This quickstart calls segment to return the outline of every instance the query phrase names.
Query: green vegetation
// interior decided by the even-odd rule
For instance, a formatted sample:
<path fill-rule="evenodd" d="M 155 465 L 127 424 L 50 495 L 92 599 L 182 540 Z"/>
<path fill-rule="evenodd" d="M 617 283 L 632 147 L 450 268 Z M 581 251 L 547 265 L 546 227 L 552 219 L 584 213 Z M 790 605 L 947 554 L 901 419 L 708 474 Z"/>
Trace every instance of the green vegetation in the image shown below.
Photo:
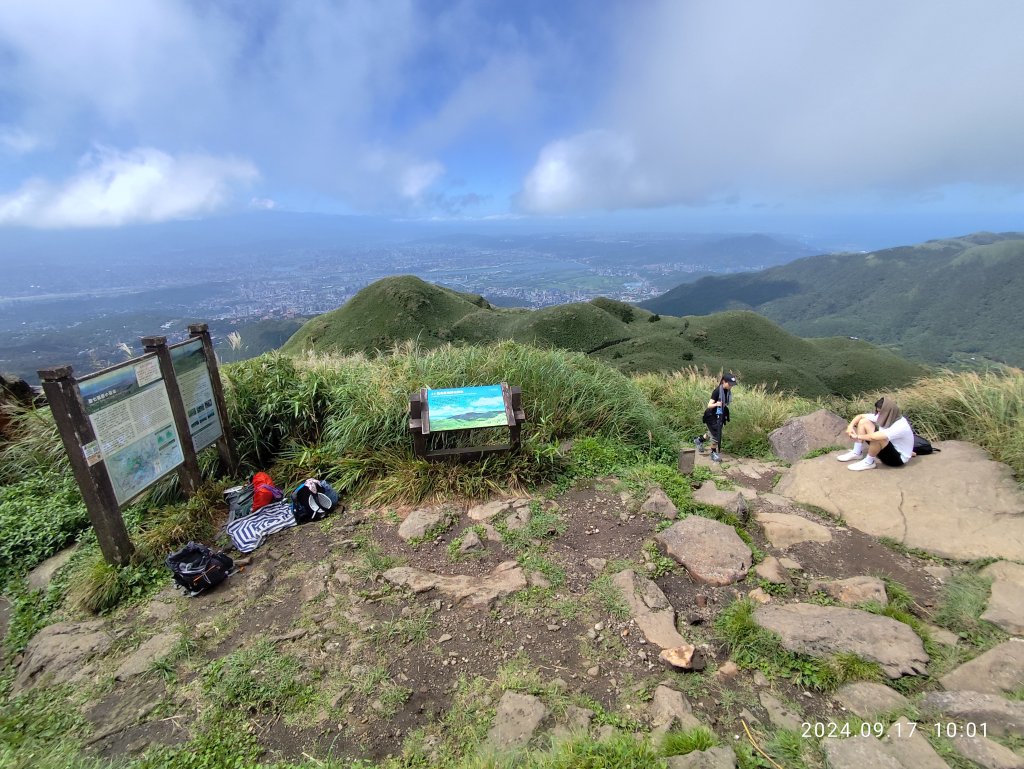
<path fill-rule="evenodd" d="M 876 663 L 867 662 L 851 654 L 839 654 L 829 658 L 815 658 L 786 651 L 776 635 L 758 625 L 753 618 L 755 606 L 751 599 L 739 599 L 722 611 L 715 621 L 715 628 L 729 649 L 731 658 L 742 667 L 760 669 L 766 676 L 786 678 L 801 686 L 818 691 L 832 691 L 847 682 L 858 680 L 880 680 L 884 674 Z"/>
<path fill-rule="evenodd" d="M 308 322 L 281 350 L 287 354 L 375 352 L 412 340 L 423 351 L 450 342 L 461 345 L 490 345 L 502 340 L 585 353 L 627 374 L 676 371 L 686 364 L 715 372 L 728 368 L 740 374 L 745 384 L 761 383 L 773 389 L 796 391 L 806 396 L 849 395 L 866 390 L 903 385 L 924 373 L 919 367 L 865 343 L 841 339 L 804 340 L 791 335 L 764 318 L 750 312 L 728 312 L 706 317 L 664 317 L 609 299 L 530 310 L 494 308 L 478 297 L 435 286 L 409 275 L 382 279 L 358 293 L 345 306 Z"/>
<path fill-rule="evenodd" d="M 1024 306 L 1019 300 L 1024 293 L 1024 233 L 980 234 L 863 254 L 839 254 L 809 257 L 759 272 L 710 277 L 681 285 L 642 306 L 666 315 L 684 312 L 711 313 L 740 307 L 753 309 L 802 337 L 853 336 L 896 347 L 904 354 L 931 363 L 975 367 L 993 360 L 1024 367 Z"/>
<path fill-rule="evenodd" d="M 297 659 L 280 653 L 269 641 L 261 640 L 254 644 L 211 663 L 203 675 L 202 682 L 203 693 L 211 702 L 222 708 L 229 709 L 237 708 L 249 713 L 284 713 L 294 708 L 310 688 L 298 679 L 300 669 Z"/>
<path fill-rule="evenodd" d="M 685 731 L 671 731 L 666 734 L 661 746 L 661 753 L 665 756 L 684 755 L 694 751 L 703 751 L 717 746 L 720 742 L 711 730 L 703 726 L 699 726 Z"/>

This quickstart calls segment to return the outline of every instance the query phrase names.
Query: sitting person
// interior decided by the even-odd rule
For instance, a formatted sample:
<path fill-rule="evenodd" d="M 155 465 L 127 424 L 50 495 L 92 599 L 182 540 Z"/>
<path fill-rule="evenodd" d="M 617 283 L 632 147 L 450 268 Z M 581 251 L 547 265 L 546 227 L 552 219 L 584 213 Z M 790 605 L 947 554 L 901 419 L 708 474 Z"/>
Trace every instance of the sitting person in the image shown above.
<path fill-rule="evenodd" d="M 876 458 L 886 465 L 896 467 L 904 466 L 914 455 L 914 434 L 909 422 L 902 415 L 895 401 L 888 397 L 884 397 L 875 402 L 876 414 L 860 414 L 851 421 L 846 430 L 847 435 L 856 441 L 852 449 L 838 456 L 837 460 L 845 462 L 859 460 L 847 468 L 853 471 L 869 470 L 876 467 Z"/>

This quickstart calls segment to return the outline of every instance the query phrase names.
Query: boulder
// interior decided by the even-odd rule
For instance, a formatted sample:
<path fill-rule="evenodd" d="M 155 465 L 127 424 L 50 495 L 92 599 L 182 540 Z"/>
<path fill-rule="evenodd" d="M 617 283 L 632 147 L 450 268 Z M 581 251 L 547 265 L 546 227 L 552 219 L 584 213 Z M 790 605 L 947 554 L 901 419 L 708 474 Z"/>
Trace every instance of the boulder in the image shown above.
<path fill-rule="evenodd" d="M 801 716 L 795 713 L 779 699 L 767 691 L 762 691 L 759 696 L 760 703 L 767 713 L 769 720 L 776 728 L 794 731 L 800 731 L 803 720 Z"/>
<path fill-rule="evenodd" d="M 632 617 L 648 642 L 665 649 L 683 646 L 686 642 L 676 629 L 675 622 L 675 611 L 664 594 L 653 581 L 639 575 L 632 570 L 624 570 L 613 577 L 612 584 L 618 589 L 626 604 Z"/>
<path fill-rule="evenodd" d="M 876 577 L 864 576 L 858 576 L 834 581 L 816 580 L 811 581 L 808 587 L 808 593 L 822 592 L 841 603 L 852 606 L 864 603 L 875 602 L 885 606 L 888 602 L 884 581 Z"/>
<path fill-rule="evenodd" d="M 981 615 L 981 619 L 991 622 L 1011 634 L 1019 636 L 1024 635 L 1024 565 L 1002 561 L 992 564 L 984 569 L 980 574 L 993 580 L 990 597 L 985 612 Z"/>
<path fill-rule="evenodd" d="M 488 734 L 487 743 L 491 748 L 500 749 L 521 748 L 526 746 L 537 729 L 549 713 L 548 708 L 535 696 L 512 691 L 505 691 L 499 702 L 493 725 Z"/>
<path fill-rule="evenodd" d="M 921 699 L 921 709 L 923 713 L 935 712 L 953 720 L 979 724 L 986 723 L 988 735 L 1000 736 L 1017 735 L 1024 733 L 1024 701 L 1011 701 L 997 695 L 978 692 L 962 691 L 929 692 Z"/>
<path fill-rule="evenodd" d="M 826 756 L 828 769 L 905 769 L 901 763 L 888 752 L 881 741 L 872 736 L 856 736 L 845 739 L 829 738 L 822 740 L 821 746 Z"/>
<path fill-rule="evenodd" d="M 489 606 L 497 599 L 526 588 L 528 584 L 525 574 L 515 561 L 505 561 L 483 577 L 461 575 L 448 576 L 437 574 L 413 567 L 397 567 L 386 571 L 383 575 L 385 579 L 393 584 L 404 586 L 418 593 L 435 589 L 439 592 L 452 598 L 456 603 L 470 606 L 481 607 Z"/>
<path fill-rule="evenodd" d="M 497 499 L 471 507 L 467 513 L 469 519 L 475 522 L 488 522 L 500 514 L 505 512 L 511 508 L 516 499 Z"/>
<path fill-rule="evenodd" d="M 762 525 L 766 537 L 773 546 L 784 550 L 796 544 L 807 541 L 816 542 L 829 542 L 832 538 L 830 531 L 824 526 L 801 516 L 792 514 L 782 513 L 758 512 L 755 516 L 755 520 Z"/>
<path fill-rule="evenodd" d="M 791 581 L 786 570 L 780 560 L 773 556 L 769 556 L 760 563 L 755 566 L 755 572 L 758 577 L 771 583 L 787 585 L 791 584 Z"/>
<path fill-rule="evenodd" d="M 689 671 L 699 671 L 705 668 L 706 662 L 701 652 L 693 644 L 684 644 L 681 646 L 669 649 L 663 649 L 659 656 L 660 661 L 669 666 L 678 670 Z"/>
<path fill-rule="evenodd" d="M 552 732 L 552 737 L 556 740 L 567 740 L 577 736 L 585 736 L 589 735 L 594 712 L 592 710 L 574 705 L 570 705 L 565 709 L 564 722 L 556 725 Z"/>
<path fill-rule="evenodd" d="M 843 686 L 835 694 L 835 699 L 848 710 L 866 721 L 872 721 L 883 715 L 907 707 L 910 703 L 902 694 L 882 684 L 867 682 L 854 682 Z"/>
<path fill-rule="evenodd" d="M 701 725 L 699 721 L 692 715 L 692 707 L 684 695 L 680 692 L 664 685 L 659 685 L 656 689 L 648 708 L 652 727 L 665 727 L 669 729 L 691 729 Z"/>
<path fill-rule="evenodd" d="M 153 663 L 168 656 L 174 648 L 178 641 L 178 635 L 170 633 L 159 633 L 144 642 L 122 662 L 115 674 L 116 680 L 125 680 L 148 672 L 152 667 Z"/>
<path fill-rule="evenodd" d="M 398 527 L 398 536 L 405 541 L 422 540 L 430 529 L 438 525 L 442 520 L 443 516 L 440 510 L 425 508 L 412 511 Z"/>
<path fill-rule="evenodd" d="M 666 519 L 675 519 L 678 514 L 678 510 L 674 504 L 660 487 L 654 487 L 640 508 L 641 512 L 652 514 L 658 517 Z"/>
<path fill-rule="evenodd" d="M 467 553 L 482 550 L 483 544 L 475 530 L 469 529 L 463 534 L 459 548 L 460 553 Z"/>
<path fill-rule="evenodd" d="M 1008 466 L 991 460 L 983 449 L 965 442 L 945 441 L 941 453 L 915 458 L 901 469 L 882 466 L 869 472 L 850 472 L 830 455 L 797 462 L 784 476 L 775 491 L 799 503 L 815 505 L 842 519 L 850 526 L 877 537 L 889 537 L 909 547 L 918 548 L 946 558 L 964 560 L 995 557 L 1024 562 L 1024 495 Z"/>
<path fill-rule="evenodd" d="M 719 507 L 731 513 L 739 514 L 740 502 L 742 498 L 741 492 L 737 489 L 727 490 L 719 490 L 713 482 L 706 482 L 693 492 L 693 500 L 701 504 Z"/>
<path fill-rule="evenodd" d="M 699 582 L 714 586 L 728 585 L 744 579 L 752 563 L 752 552 L 738 535 L 733 527 L 704 517 L 693 515 L 672 525 L 655 536 L 655 540 L 669 556 L 684 566 L 692 578 Z"/>
<path fill-rule="evenodd" d="M 83 673 L 84 665 L 94 657 L 106 653 L 114 642 L 102 619 L 83 622 L 67 622 L 54 624 L 40 630 L 28 644 L 12 687 L 12 694 L 17 694 L 46 679 L 53 685 L 73 680 Z"/>
<path fill-rule="evenodd" d="M 883 744 L 890 755 L 894 756 L 905 769 L 948 769 L 947 765 L 931 746 L 922 730 L 903 716 L 891 725 L 886 735 L 882 740 Z"/>
<path fill-rule="evenodd" d="M 732 749 L 724 746 L 720 746 L 703 751 L 693 751 L 684 755 L 668 757 L 667 762 L 668 769 L 735 769 L 737 765 L 736 757 Z"/>
<path fill-rule="evenodd" d="M 968 737 L 962 736 L 950 740 L 954 749 L 959 755 L 987 769 L 1024 769 L 1024 759 L 1013 751 L 994 741 L 981 736 Z"/>
<path fill-rule="evenodd" d="M 1024 640 L 1011 639 L 993 648 L 956 668 L 941 678 L 940 682 L 945 690 L 970 690 L 992 694 L 1008 694 L 1020 688 L 1024 679 Z"/>
<path fill-rule="evenodd" d="M 792 419 L 783 426 L 769 433 L 769 442 L 775 455 L 789 462 L 794 462 L 810 452 L 831 447 L 850 443 L 845 433 L 848 422 L 827 409 L 819 409 L 813 413 Z"/>
<path fill-rule="evenodd" d="M 758 625 L 779 634 L 786 649 L 819 657 L 842 652 L 849 652 L 878 663 L 890 678 L 925 673 L 929 658 L 920 639 L 909 626 L 890 618 L 854 609 L 798 603 L 784 605 L 768 604 L 756 609 L 753 616 Z"/>

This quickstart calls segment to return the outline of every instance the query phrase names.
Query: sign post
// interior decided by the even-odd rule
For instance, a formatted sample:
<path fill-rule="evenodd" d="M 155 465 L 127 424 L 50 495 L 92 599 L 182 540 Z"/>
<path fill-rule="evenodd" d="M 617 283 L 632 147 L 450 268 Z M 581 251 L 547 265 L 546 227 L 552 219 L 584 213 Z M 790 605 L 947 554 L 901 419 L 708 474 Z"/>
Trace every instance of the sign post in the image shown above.
<path fill-rule="evenodd" d="M 102 553 L 108 563 L 123 566 L 129 563 L 135 550 L 124 523 L 115 491 L 108 475 L 103 467 L 97 436 L 86 412 L 86 407 L 73 379 L 71 365 L 38 371 L 43 388 L 59 431 L 76 480 L 79 486 Z"/>
<path fill-rule="evenodd" d="M 188 330 L 192 339 L 197 339 L 201 342 L 212 388 L 215 407 L 220 419 L 221 434 L 216 443 L 222 465 L 226 468 L 232 476 L 237 475 L 238 469 L 238 462 L 230 427 L 217 358 L 213 348 L 212 339 L 206 323 L 190 324 Z"/>

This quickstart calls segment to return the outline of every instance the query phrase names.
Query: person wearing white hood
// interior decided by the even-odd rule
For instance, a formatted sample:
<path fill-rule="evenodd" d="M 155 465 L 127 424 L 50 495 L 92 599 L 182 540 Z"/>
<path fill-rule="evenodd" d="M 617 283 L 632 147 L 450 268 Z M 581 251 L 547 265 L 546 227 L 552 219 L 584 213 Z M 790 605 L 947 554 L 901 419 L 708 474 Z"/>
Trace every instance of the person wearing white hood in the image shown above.
<path fill-rule="evenodd" d="M 914 435 L 911 426 L 894 400 L 888 397 L 881 397 L 875 404 L 876 414 L 858 414 L 847 427 L 846 434 L 856 442 L 852 449 L 838 456 L 837 460 L 844 462 L 857 461 L 847 467 L 853 472 L 877 468 L 877 460 L 890 467 L 902 467 L 914 456 Z"/>

